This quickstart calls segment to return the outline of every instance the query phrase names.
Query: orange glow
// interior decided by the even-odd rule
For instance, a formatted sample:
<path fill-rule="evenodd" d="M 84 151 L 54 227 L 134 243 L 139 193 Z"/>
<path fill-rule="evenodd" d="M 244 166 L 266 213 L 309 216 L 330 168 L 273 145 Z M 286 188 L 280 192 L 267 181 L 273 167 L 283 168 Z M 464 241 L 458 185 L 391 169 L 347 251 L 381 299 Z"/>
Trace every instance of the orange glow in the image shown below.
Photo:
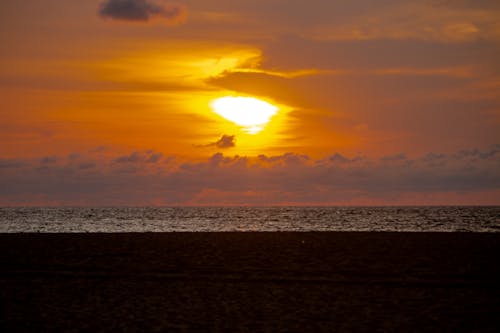
<path fill-rule="evenodd" d="M 360 0 L 363 14 L 340 1 L 321 0 L 310 6 L 293 0 L 285 7 L 278 0 L 269 0 L 269 6 L 249 6 L 245 1 L 181 1 L 153 0 L 125 1 L 132 7 L 120 13 L 101 12 L 101 5 L 112 0 L 78 1 L 51 0 L 41 1 L 0 1 L 0 143 L 0 203 L 8 203 L 63 202 L 72 192 L 75 204 L 81 199 L 81 187 L 51 198 L 48 191 L 62 184 L 95 184 L 95 198 L 101 203 L 101 193 L 119 203 L 125 193 L 149 192 L 152 187 L 160 189 L 148 202 L 196 204 L 215 201 L 226 204 L 261 198 L 267 203 L 389 203 L 396 198 L 410 198 L 399 202 L 490 203 L 499 190 L 491 186 L 498 183 L 500 105 L 498 63 L 500 48 L 500 9 L 482 0 L 469 7 L 454 1 L 446 1 L 446 5 L 402 0 L 395 6 L 382 6 L 374 1 Z M 112 184 L 133 184 L 135 172 L 150 176 L 127 188 Z M 428 174 L 431 182 L 411 183 L 413 179 L 421 180 Z M 41 186 L 38 181 L 52 178 L 54 183 Z M 459 197 L 471 187 L 467 201 Z M 108 182 L 108 172 L 117 178 Z M 30 195 L 41 189 L 40 197 Z"/>

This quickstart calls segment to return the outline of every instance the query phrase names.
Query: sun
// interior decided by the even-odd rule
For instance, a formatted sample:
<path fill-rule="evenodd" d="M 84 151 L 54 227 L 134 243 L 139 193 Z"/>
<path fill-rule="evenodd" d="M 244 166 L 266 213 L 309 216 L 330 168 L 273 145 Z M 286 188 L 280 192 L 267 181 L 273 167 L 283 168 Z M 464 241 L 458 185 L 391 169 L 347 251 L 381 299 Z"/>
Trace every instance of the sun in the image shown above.
<path fill-rule="evenodd" d="M 244 131 L 250 134 L 256 134 L 262 131 L 265 126 L 278 111 L 279 108 L 267 102 L 251 97 L 238 97 L 229 96 L 218 98 L 212 101 L 211 106 L 214 112 L 226 119 L 242 127 Z"/>

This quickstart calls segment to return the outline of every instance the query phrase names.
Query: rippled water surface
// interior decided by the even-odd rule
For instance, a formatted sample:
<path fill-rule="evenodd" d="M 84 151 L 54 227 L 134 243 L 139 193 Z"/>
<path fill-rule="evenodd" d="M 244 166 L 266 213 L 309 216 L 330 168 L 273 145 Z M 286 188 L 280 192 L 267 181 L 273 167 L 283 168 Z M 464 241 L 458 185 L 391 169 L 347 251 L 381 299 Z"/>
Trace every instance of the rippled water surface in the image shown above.
<path fill-rule="evenodd" d="M 19 232 L 167 232 L 238 231 L 393 231 L 500 232 L 500 207 L 261 207 L 183 207 L 167 208 L 145 207 L 143 208 L 0 208 L 0 232 L 8 233 Z"/>

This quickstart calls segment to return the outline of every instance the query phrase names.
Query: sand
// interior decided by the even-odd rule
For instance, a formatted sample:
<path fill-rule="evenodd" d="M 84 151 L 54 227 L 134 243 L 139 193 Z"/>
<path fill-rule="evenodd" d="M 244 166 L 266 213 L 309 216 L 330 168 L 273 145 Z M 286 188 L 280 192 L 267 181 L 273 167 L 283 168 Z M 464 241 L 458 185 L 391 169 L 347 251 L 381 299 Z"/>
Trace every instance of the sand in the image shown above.
<path fill-rule="evenodd" d="M 132 234 L 0 234 L 0 329 L 4 332 L 16 331 L 31 332 L 63 331 L 116 332 L 130 331 L 157 332 L 227 331 L 232 332 L 498 332 L 500 328 L 500 234 L 450 233 L 253 233 L 154 233 Z"/>

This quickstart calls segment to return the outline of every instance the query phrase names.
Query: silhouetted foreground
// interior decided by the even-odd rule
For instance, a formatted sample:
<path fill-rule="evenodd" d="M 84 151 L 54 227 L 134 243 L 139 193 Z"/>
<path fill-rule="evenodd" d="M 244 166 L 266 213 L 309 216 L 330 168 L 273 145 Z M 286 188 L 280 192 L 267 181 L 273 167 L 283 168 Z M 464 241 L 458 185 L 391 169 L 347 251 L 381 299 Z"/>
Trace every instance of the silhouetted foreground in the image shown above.
<path fill-rule="evenodd" d="M 78 234 L 0 234 L 0 315 L 2 331 L 95 331 L 118 332 L 126 331 L 163 332 L 187 331 L 270 332 L 390 331 L 399 332 L 498 332 L 500 328 L 500 234 L 440 233 L 251 233 Z"/>

